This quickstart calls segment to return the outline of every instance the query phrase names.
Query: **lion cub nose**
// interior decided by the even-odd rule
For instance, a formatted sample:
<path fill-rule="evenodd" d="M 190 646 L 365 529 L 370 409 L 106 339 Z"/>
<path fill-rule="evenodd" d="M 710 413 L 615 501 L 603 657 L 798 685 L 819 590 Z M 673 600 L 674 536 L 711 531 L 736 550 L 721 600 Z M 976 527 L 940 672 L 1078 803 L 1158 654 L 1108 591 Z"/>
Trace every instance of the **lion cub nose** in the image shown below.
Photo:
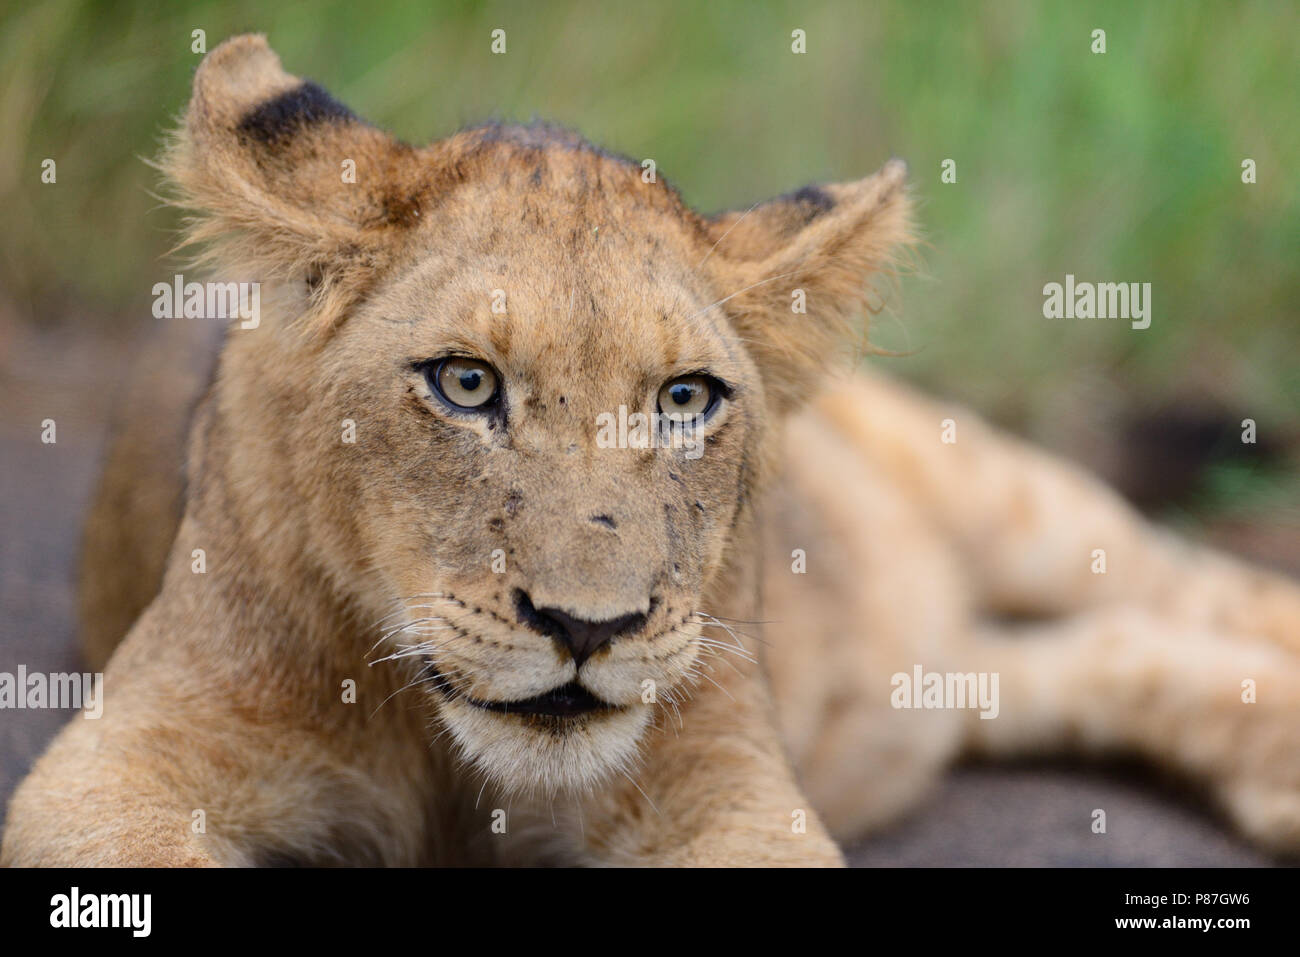
<path fill-rule="evenodd" d="M 644 626 L 648 617 L 645 613 L 632 613 L 601 621 L 592 621 L 576 617 L 561 609 L 552 607 L 535 608 L 529 596 L 519 590 L 516 594 L 516 607 L 519 620 L 534 630 L 552 637 L 566 647 L 578 668 L 594 653 L 620 635 L 635 632 Z"/>

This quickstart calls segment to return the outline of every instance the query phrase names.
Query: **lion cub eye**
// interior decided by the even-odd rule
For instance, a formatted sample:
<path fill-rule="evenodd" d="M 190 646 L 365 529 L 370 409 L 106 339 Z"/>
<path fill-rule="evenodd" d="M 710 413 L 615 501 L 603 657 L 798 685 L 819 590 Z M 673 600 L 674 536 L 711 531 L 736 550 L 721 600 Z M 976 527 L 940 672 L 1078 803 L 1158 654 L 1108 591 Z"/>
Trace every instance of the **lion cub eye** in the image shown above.
<path fill-rule="evenodd" d="M 708 414 L 714 410 L 721 392 L 718 383 L 709 376 L 697 374 L 678 377 L 662 385 L 658 395 L 658 411 L 673 418 L 688 418 Z"/>
<path fill-rule="evenodd" d="M 456 409 L 465 410 L 482 409 L 494 401 L 498 393 L 498 377 L 494 370 L 484 362 L 462 357 L 449 357 L 441 360 L 427 374 L 431 386 L 441 399 Z"/>

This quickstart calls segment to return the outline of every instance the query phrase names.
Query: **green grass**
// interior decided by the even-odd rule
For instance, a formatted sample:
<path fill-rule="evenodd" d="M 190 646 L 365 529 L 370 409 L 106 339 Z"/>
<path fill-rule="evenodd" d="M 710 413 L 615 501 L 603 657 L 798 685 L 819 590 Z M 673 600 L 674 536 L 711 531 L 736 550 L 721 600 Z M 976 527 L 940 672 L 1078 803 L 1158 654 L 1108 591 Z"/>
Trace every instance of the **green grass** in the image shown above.
<path fill-rule="evenodd" d="M 30 319 L 146 312 L 176 221 L 149 198 L 154 174 L 140 161 L 187 99 L 193 28 L 206 29 L 209 48 L 235 31 L 265 31 L 291 71 L 317 79 L 362 114 L 412 141 L 425 141 L 484 117 L 556 119 L 615 150 L 653 159 L 691 203 L 707 210 L 740 205 L 814 181 L 860 177 L 894 154 L 910 161 L 926 239 L 922 273 L 905 280 L 901 306 L 879 320 L 872 336 L 880 346 L 915 351 L 896 368 L 1051 444 L 1063 421 L 1104 421 L 1119 405 L 1210 396 L 1280 434 L 1300 435 L 1300 264 L 1300 126 L 1298 114 L 1300 6 L 1290 3 L 805 3 L 361 4 L 178 3 L 155 5 L 49 1 L 5 10 L 0 49 L 0 190 L 6 221 L 0 256 L 0 297 Z M 1134 333 L 1123 322 L 1043 320 L 1041 287 L 1071 272 L 1081 279 L 1153 283 L 1153 327 Z M 491 56 L 488 35 L 496 26 L 508 30 L 508 54 Z M 1248 156 L 1258 163 L 1258 184 L 1242 185 L 1239 164 Z M 57 159 L 58 184 L 40 184 L 40 160 Z M 790 53 L 790 31 L 807 30 L 808 54 Z M 939 183 L 944 158 L 957 160 L 958 183 Z M 1219 485 L 1249 499 L 1252 482 L 1239 477 Z M 1107 30 L 1107 53 L 1090 53 L 1090 32 Z"/>

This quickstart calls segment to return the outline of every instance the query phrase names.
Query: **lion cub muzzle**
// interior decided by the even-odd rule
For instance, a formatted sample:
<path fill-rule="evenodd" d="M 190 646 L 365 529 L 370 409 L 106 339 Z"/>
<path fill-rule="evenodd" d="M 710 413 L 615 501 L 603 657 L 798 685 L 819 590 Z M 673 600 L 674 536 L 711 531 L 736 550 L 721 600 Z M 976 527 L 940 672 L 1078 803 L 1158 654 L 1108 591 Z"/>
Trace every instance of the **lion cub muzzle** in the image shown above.
<path fill-rule="evenodd" d="M 572 657 L 576 667 L 580 669 L 591 656 L 619 636 L 636 634 L 644 628 L 649 618 L 649 612 L 633 612 L 596 621 L 578 617 L 562 609 L 554 607 L 536 608 L 528 594 L 518 588 L 515 593 L 516 614 L 521 623 L 542 634 L 554 638 Z M 653 611 L 655 603 L 652 599 L 649 611 Z"/>

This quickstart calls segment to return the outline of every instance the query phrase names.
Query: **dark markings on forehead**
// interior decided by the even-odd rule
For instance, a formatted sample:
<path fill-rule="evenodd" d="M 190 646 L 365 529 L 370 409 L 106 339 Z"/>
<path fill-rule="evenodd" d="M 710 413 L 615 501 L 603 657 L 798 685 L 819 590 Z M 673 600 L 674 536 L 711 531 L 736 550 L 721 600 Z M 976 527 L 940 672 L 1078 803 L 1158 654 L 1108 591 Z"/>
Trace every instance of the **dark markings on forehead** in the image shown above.
<path fill-rule="evenodd" d="M 575 193 L 587 200 L 632 199 L 641 204 L 675 216 L 690 230 L 705 236 L 704 226 L 697 215 L 684 204 L 676 190 L 664 177 L 657 175 L 653 183 L 643 182 L 641 164 L 632 158 L 597 147 L 575 132 L 554 124 L 536 121 L 525 125 L 494 122 L 466 128 L 446 141 L 464 164 L 470 177 L 477 171 L 484 176 L 497 173 L 505 183 L 513 179 L 534 189 L 542 186 Z"/>
<path fill-rule="evenodd" d="M 238 135 L 271 147 L 280 146 L 307 127 L 326 122 L 357 121 L 355 115 L 320 86 L 309 80 L 262 103 L 248 112 L 236 127 Z"/>

